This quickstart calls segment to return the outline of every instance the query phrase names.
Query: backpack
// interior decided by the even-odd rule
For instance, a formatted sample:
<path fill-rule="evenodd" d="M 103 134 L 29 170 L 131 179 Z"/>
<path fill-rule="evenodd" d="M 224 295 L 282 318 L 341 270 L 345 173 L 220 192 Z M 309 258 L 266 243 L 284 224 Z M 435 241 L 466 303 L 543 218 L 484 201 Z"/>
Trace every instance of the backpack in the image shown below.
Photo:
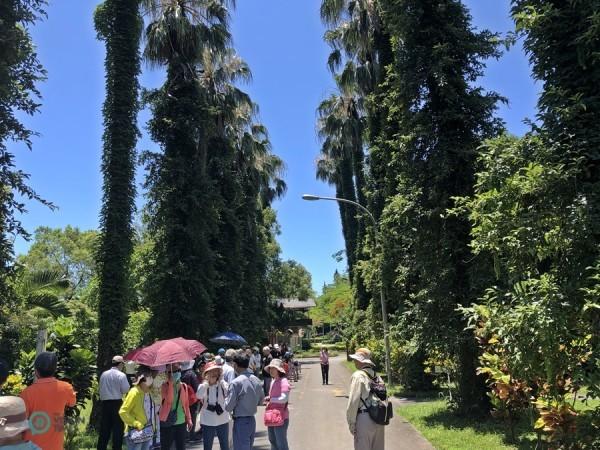
<path fill-rule="evenodd" d="M 388 425 L 393 415 L 393 410 L 392 403 L 388 400 L 386 387 L 381 377 L 376 374 L 372 378 L 366 371 L 362 371 L 369 377 L 369 395 L 370 403 L 369 407 L 361 396 L 361 400 L 366 408 L 371 419 L 376 423 L 380 425 Z"/>

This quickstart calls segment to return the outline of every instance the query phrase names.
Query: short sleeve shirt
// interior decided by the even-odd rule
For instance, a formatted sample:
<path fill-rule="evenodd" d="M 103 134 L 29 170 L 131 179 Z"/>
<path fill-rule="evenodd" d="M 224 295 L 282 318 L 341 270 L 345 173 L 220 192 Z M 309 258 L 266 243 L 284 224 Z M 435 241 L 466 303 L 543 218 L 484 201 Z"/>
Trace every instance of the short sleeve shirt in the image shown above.
<path fill-rule="evenodd" d="M 25 439 L 29 440 L 44 450 L 63 450 L 64 436 L 64 420 L 65 408 L 75 406 L 76 402 L 76 396 L 72 386 L 68 383 L 52 378 L 40 378 L 20 394 L 25 403 L 31 430 L 26 433 Z"/>

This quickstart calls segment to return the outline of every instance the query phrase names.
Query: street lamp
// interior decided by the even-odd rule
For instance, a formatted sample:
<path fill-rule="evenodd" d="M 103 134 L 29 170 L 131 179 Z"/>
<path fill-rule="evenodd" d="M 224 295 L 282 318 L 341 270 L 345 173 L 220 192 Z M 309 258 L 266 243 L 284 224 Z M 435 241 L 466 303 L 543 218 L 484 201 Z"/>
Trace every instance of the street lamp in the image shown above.
<path fill-rule="evenodd" d="M 380 277 L 381 279 L 380 296 L 382 315 L 382 320 L 384 332 L 384 338 L 386 363 L 386 370 L 388 385 L 392 385 L 391 363 L 390 354 L 391 354 L 389 338 L 389 330 L 387 318 L 387 307 L 384 293 L 383 278 L 383 270 L 380 266 Z M 365 207 L 357 202 L 346 199 L 334 197 L 319 196 L 310 194 L 302 194 L 302 199 L 307 201 L 328 200 L 350 204 L 365 212 L 371 220 L 373 224 L 376 245 L 379 245 L 379 230 L 377 221 L 370 211 Z"/>

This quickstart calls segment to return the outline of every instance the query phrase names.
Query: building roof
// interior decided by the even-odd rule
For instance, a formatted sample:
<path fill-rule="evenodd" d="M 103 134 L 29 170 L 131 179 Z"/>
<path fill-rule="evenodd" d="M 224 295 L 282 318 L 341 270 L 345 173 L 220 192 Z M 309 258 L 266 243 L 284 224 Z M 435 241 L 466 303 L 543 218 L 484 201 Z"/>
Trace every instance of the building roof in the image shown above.
<path fill-rule="evenodd" d="M 284 309 L 289 310 L 295 310 L 308 309 L 312 308 L 316 306 L 315 300 L 311 298 L 306 300 L 302 300 L 295 298 L 287 298 L 283 299 L 275 299 L 277 306 L 283 306 Z"/>

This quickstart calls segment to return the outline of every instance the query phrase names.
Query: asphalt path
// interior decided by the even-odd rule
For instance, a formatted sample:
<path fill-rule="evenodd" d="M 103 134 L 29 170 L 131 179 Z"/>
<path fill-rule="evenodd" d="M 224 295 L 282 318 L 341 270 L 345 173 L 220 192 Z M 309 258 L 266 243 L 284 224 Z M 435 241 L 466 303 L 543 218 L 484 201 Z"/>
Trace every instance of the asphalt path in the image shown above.
<path fill-rule="evenodd" d="M 350 377 L 350 373 L 342 363 L 343 357 L 330 358 L 329 386 L 322 384 L 319 359 L 303 359 L 301 377 L 298 383 L 293 383 L 289 406 L 290 414 L 290 423 L 288 431 L 288 438 L 290 449 L 295 450 L 353 450 L 353 438 L 348 429 L 345 415 Z M 386 449 L 395 450 L 433 450 L 432 446 L 407 422 L 403 418 L 396 416 L 386 428 Z M 270 450 L 266 429 L 263 424 L 264 407 L 259 407 L 257 415 L 257 431 L 254 449 Z M 191 450 L 202 450 L 202 443 L 186 447 Z M 216 439 L 212 450 L 220 450 Z"/>

